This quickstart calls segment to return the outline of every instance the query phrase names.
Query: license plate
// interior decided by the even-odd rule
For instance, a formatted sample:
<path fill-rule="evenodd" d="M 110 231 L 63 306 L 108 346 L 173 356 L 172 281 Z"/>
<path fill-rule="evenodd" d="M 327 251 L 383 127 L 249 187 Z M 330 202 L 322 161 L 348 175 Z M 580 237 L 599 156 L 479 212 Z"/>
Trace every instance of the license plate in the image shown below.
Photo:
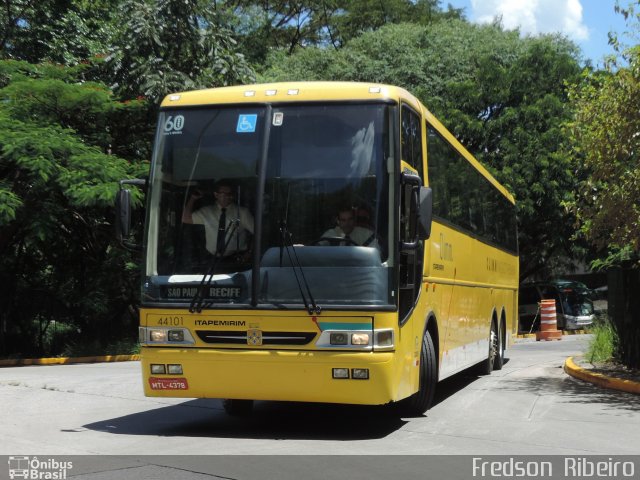
<path fill-rule="evenodd" d="M 188 383 L 186 378 L 165 378 L 149 377 L 149 383 L 152 390 L 188 390 Z"/>

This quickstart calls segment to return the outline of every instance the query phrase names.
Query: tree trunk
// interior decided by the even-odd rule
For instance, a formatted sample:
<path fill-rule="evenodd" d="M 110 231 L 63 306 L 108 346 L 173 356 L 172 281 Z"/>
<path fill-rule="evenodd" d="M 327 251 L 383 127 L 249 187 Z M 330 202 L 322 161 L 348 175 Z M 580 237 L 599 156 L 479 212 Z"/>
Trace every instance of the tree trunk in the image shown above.
<path fill-rule="evenodd" d="M 624 365 L 633 368 L 640 368 L 640 269 L 622 268 L 616 268 L 608 271 L 608 313 L 614 324 L 619 338 L 617 357 Z"/>

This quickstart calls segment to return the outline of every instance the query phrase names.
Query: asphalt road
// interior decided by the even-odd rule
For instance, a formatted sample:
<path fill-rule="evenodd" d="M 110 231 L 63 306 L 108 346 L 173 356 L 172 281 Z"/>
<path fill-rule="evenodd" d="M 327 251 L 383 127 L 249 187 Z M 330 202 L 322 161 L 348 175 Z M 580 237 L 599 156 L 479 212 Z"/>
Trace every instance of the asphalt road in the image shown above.
<path fill-rule="evenodd" d="M 508 361 L 502 370 L 484 378 L 465 372 L 439 384 L 435 406 L 422 418 L 398 418 L 389 408 L 262 402 L 256 404 L 253 414 L 247 418 L 227 417 L 219 400 L 152 399 L 143 397 L 139 362 L 0 368 L 0 455 L 356 455 L 551 455 L 640 455 L 640 401 L 637 395 L 600 389 L 567 376 L 561 368 L 566 357 L 584 351 L 588 336 L 572 336 L 555 343 L 521 340 L 507 352 Z"/>

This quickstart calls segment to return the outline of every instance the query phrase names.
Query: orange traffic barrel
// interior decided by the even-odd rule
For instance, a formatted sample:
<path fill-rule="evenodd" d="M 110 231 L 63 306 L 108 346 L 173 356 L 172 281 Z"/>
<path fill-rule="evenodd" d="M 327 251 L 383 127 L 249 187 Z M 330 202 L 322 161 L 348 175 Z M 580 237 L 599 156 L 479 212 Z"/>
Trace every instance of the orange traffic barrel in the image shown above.
<path fill-rule="evenodd" d="M 545 340 L 561 340 L 562 336 L 562 332 L 557 329 L 557 324 L 556 303 L 554 299 L 543 299 L 540 303 L 540 311 L 541 325 L 539 330 L 536 335 L 536 341 Z"/>

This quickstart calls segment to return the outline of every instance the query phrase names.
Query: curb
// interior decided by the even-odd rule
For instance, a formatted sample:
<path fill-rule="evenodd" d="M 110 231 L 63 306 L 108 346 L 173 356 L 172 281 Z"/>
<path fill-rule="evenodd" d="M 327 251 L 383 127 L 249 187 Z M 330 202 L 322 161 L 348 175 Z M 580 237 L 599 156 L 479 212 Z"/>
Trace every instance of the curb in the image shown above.
<path fill-rule="evenodd" d="M 640 394 L 640 383 L 630 380 L 616 378 L 587 370 L 575 364 L 573 357 L 569 357 L 565 362 L 564 367 L 564 371 L 571 376 L 588 382 L 604 388 L 617 390 L 636 394 Z"/>
<path fill-rule="evenodd" d="M 582 335 L 588 334 L 589 333 L 583 330 L 579 330 L 573 331 L 574 330 L 570 330 L 568 331 L 562 331 L 563 336 L 567 336 Z M 524 334 L 518 334 L 514 335 L 514 337 L 519 339 L 526 338 L 531 338 L 535 339 L 536 337 L 536 333 L 528 333 Z"/>
<path fill-rule="evenodd" d="M 42 358 L 38 359 L 8 359 L 0 360 L 0 367 L 24 366 L 37 365 L 60 365 L 82 363 L 96 363 L 109 362 L 132 361 L 136 361 L 140 360 L 140 355 L 108 355 L 106 356 L 69 357 Z"/>

